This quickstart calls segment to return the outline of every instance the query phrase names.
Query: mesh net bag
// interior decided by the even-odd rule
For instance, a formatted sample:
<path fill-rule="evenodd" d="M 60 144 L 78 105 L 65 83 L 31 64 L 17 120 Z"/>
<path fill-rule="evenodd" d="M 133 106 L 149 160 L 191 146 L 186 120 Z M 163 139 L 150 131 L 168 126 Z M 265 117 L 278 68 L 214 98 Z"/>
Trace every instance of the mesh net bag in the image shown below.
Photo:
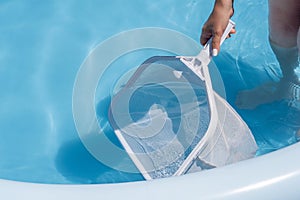
<path fill-rule="evenodd" d="M 247 125 L 246 124 L 229 104 L 221 97 L 216 93 L 214 93 L 215 101 L 218 115 L 217 126 L 213 134 L 213 138 L 206 142 L 208 147 L 199 151 L 198 158 L 207 164 L 209 164 L 214 167 L 218 167 L 233 163 L 253 157 L 256 151 L 257 147 L 254 139 Z"/>

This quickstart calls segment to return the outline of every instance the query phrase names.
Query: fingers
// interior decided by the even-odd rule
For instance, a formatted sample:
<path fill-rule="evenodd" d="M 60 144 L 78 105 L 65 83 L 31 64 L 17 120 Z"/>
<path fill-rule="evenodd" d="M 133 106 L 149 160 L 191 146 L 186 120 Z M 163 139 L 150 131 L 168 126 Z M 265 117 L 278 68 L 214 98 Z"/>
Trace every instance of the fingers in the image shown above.
<path fill-rule="evenodd" d="M 236 32 L 236 31 L 235 27 L 233 27 L 230 32 L 230 34 L 235 34 Z"/>
<path fill-rule="evenodd" d="M 224 30 L 223 29 L 219 27 L 220 28 L 214 27 L 209 27 L 204 25 L 204 27 L 203 27 L 200 39 L 200 43 L 203 45 L 205 45 L 211 37 L 212 39 L 212 56 L 217 56 L 220 50 L 220 46 L 221 38 L 224 32 Z M 233 28 L 230 32 L 226 38 L 230 38 L 231 36 L 231 34 L 235 34 L 236 32 L 237 31 Z"/>
<path fill-rule="evenodd" d="M 231 34 L 235 34 L 236 32 L 235 28 L 233 28 L 227 36 L 226 39 L 230 38 L 231 36 Z"/>
<path fill-rule="evenodd" d="M 221 39 L 223 32 L 223 30 L 221 29 L 216 29 L 215 31 L 214 29 L 212 40 L 212 56 L 217 56 L 220 49 L 220 45 Z"/>
<path fill-rule="evenodd" d="M 212 36 L 212 32 L 211 28 L 208 28 L 205 24 L 202 29 L 202 31 L 200 39 L 200 43 L 203 45 L 205 45 Z"/>
<path fill-rule="evenodd" d="M 215 28 L 213 33 L 212 40 L 212 56 L 217 56 L 219 51 L 220 51 L 220 45 L 222 36 L 225 30 L 226 29 L 216 28 Z M 226 38 L 230 38 L 231 36 L 231 34 L 235 34 L 236 32 L 235 28 L 232 28 L 230 32 L 226 37 Z"/>

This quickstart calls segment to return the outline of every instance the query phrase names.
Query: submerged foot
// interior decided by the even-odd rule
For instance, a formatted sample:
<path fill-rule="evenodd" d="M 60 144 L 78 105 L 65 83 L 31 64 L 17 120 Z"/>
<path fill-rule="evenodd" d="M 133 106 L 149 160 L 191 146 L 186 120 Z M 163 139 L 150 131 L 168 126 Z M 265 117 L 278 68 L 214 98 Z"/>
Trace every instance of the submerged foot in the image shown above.
<path fill-rule="evenodd" d="M 292 83 L 284 80 L 279 81 L 281 82 L 270 82 L 262 85 L 250 90 L 246 90 L 239 92 L 236 98 L 236 102 L 235 103 L 238 108 L 243 109 L 253 109 L 258 106 L 264 104 L 273 102 L 279 100 L 283 99 L 287 99 L 291 101 L 291 103 L 295 101 L 299 101 L 300 97 L 300 86 L 297 84 Z"/>

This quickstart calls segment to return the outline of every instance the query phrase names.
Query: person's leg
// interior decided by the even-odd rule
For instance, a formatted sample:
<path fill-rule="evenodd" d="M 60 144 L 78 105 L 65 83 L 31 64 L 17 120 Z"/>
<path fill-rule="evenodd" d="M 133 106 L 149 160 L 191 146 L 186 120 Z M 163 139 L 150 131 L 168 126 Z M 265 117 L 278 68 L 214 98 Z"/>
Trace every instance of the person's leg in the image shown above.
<path fill-rule="evenodd" d="M 297 42 L 298 50 L 299 52 L 298 52 L 300 56 L 300 27 L 299 28 L 297 38 Z"/>
<path fill-rule="evenodd" d="M 299 50 L 296 43 L 299 42 L 300 11 L 300 0 L 269 0 L 269 28 L 270 32 L 269 37 L 270 41 L 270 45 L 280 65 L 283 77 L 279 83 L 274 82 L 265 84 L 254 89 L 240 92 L 237 97 L 236 104 L 239 108 L 250 109 L 262 104 L 272 102 L 272 101 L 284 98 L 298 99 L 299 97 L 295 96 L 300 90 L 300 81 Z"/>
<path fill-rule="evenodd" d="M 269 36 L 270 40 L 270 44 L 277 59 L 280 65 L 282 71 L 283 79 L 293 82 L 298 83 L 300 82 L 298 78 L 297 72 L 297 68 L 299 68 L 299 64 L 298 57 L 299 52 L 297 46 L 297 37 L 300 24 L 300 0 L 284 0 L 286 1 L 278 0 L 269 0 L 269 29 L 270 31 Z"/>
<path fill-rule="evenodd" d="M 297 34 L 299 29 L 300 23 L 300 0 L 269 0 L 269 26 L 270 34 L 269 32 L 270 40 L 275 43 L 275 44 L 284 48 L 289 48 L 297 46 Z"/>

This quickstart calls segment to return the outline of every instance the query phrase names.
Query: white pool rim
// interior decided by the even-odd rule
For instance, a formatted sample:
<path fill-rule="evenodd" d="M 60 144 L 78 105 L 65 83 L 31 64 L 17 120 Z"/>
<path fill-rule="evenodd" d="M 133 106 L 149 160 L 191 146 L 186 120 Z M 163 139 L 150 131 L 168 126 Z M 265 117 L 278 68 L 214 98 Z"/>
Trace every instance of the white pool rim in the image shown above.
<path fill-rule="evenodd" d="M 124 200 L 137 200 L 169 199 L 173 200 L 194 199 L 227 199 L 234 200 L 273 199 L 281 199 L 298 200 L 300 196 L 300 161 L 299 157 L 300 153 L 300 142 L 283 149 L 252 159 L 244 161 L 231 165 L 206 171 L 186 175 L 179 177 L 167 178 L 158 180 L 126 183 L 108 184 L 74 185 L 52 184 L 45 184 L 27 183 L 0 179 L 0 191 L 1 199 L 14 199 L 47 200 L 51 199 L 62 200 L 70 199 L 75 200 L 79 199 L 96 200 L 102 199 L 109 200 L 121 199 Z"/>

